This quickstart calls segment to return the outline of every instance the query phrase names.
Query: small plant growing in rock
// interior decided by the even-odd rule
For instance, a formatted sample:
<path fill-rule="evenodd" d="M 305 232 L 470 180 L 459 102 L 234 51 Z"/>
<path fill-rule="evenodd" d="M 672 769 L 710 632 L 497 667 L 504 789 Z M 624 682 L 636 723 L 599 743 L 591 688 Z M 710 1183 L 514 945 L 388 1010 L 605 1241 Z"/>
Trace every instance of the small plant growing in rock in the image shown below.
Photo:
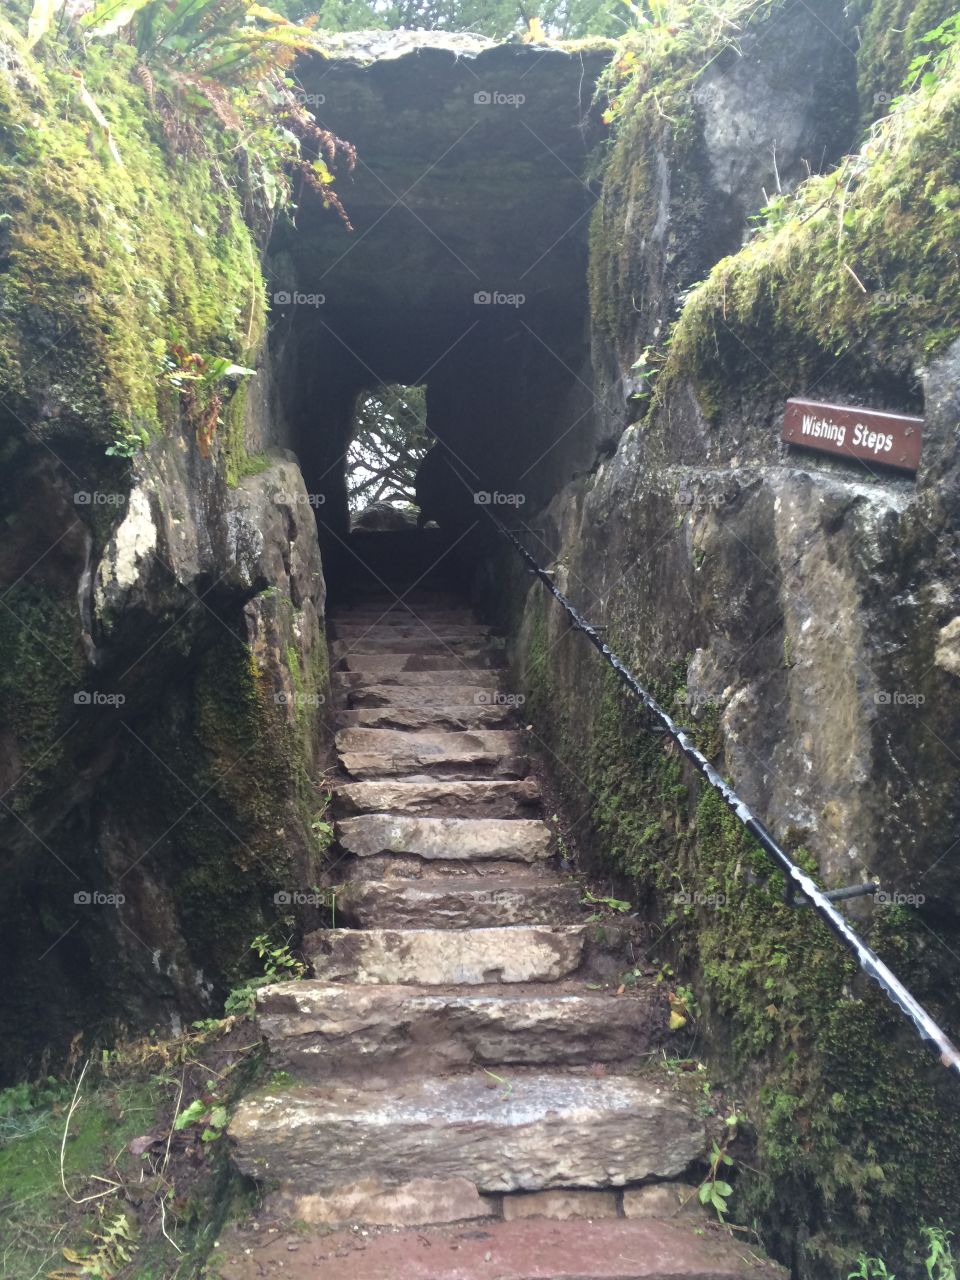
<path fill-rule="evenodd" d="M 624 914 L 631 910 L 632 905 L 629 901 L 621 900 L 612 897 L 595 895 L 588 889 L 584 889 L 584 895 L 581 899 L 581 904 L 605 908 L 607 911 Z M 602 915 L 601 910 L 597 910 L 589 917 L 587 922 L 592 922 L 600 919 Z"/>
<path fill-rule="evenodd" d="M 848 1280 L 895 1280 L 895 1274 L 888 1271 L 883 1260 L 878 1257 L 869 1257 L 862 1251 L 858 1256 L 856 1271 L 848 1272 Z"/>
<path fill-rule="evenodd" d="M 925 1259 L 925 1266 L 929 1280 L 957 1280 L 957 1272 L 950 1241 L 953 1233 L 945 1230 L 942 1223 L 937 1226 L 924 1226 L 922 1229 L 927 1255 Z"/>
<path fill-rule="evenodd" d="M 292 954 L 288 940 L 279 944 L 266 933 L 256 935 L 250 945 L 263 962 L 264 974 L 250 979 L 231 991 L 225 1002 L 224 1011 L 226 1016 L 248 1016 L 253 1013 L 256 991 L 261 987 L 280 982 L 295 980 L 303 977 L 308 967 Z"/>
<path fill-rule="evenodd" d="M 716 1211 L 720 1221 L 724 1221 L 728 1206 L 729 1197 L 733 1194 L 733 1187 L 720 1174 L 727 1168 L 732 1168 L 735 1162 L 727 1153 L 727 1148 L 736 1135 L 740 1117 L 734 1110 L 724 1118 L 725 1132 L 721 1142 L 714 1140 L 711 1151 L 709 1172 L 700 1187 L 698 1194 L 699 1201 L 702 1205 L 711 1207 Z"/>

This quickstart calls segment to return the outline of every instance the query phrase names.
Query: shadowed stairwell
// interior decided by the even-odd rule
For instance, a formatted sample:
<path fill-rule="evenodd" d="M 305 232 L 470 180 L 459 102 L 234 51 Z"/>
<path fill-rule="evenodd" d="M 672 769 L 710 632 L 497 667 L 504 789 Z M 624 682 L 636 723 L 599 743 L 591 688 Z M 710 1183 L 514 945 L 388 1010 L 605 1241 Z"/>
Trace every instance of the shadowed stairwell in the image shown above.
<path fill-rule="evenodd" d="M 245 1098 L 230 1124 L 236 1163 L 269 1191 L 264 1214 L 311 1225 L 297 1240 L 239 1232 L 224 1244 L 224 1275 L 239 1279 L 267 1274 L 367 1277 L 642 1277 L 646 1280 L 745 1280 L 782 1274 L 698 1215 L 693 1165 L 706 1157 L 711 1141 L 693 1098 L 669 1089 L 650 1055 L 666 1041 L 667 1004 L 651 976 L 626 991 L 617 977 L 631 962 L 627 929 L 590 923 L 579 883 L 560 869 L 504 664 L 504 645 L 451 588 L 442 533 L 353 534 L 356 570 L 331 621 L 330 653 L 337 725 L 335 923 L 304 940 L 315 977 L 260 990 L 257 1015 L 275 1066 L 291 1081 Z"/>

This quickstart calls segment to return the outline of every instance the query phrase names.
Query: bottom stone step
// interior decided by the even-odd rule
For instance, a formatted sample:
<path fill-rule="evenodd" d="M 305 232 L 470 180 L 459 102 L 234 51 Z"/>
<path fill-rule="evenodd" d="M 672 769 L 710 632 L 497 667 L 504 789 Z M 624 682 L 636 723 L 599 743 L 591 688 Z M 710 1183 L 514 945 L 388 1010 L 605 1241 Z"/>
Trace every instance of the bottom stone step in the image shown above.
<path fill-rule="evenodd" d="M 439 1079 L 426 1077 L 377 1090 L 331 1085 L 267 1088 L 243 1098 L 229 1124 L 236 1164 L 244 1174 L 298 1194 L 323 1192 L 372 1177 L 390 1186 L 423 1177 L 435 1179 L 466 1178 L 483 1193 L 563 1187 L 608 1187 L 678 1175 L 705 1152 L 707 1144 L 703 1120 L 657 1082 L 632 1077 L 504 1068 Z"/>
<path fill-rule="evenodd" d="M 760 1258 L 755 1250 L 717 1231 L 698 1234 L 689 1226 L 655 1220 L 555 1221 L 530 1218 L 522 1221 L 479 1223 L 367 1235 L 348 1231 L 311 1235 L 283 1233 L 265 1241 L 262 1232 L 231 1231 L 224 1236 L 219 1253 L 217 1274 L 224 1280 L 259 1280 L 263 1276 L 283 1273 L 290 1280 L 394 1280 L 581 1280 L 787 1280 L 787 1271 Z"/>

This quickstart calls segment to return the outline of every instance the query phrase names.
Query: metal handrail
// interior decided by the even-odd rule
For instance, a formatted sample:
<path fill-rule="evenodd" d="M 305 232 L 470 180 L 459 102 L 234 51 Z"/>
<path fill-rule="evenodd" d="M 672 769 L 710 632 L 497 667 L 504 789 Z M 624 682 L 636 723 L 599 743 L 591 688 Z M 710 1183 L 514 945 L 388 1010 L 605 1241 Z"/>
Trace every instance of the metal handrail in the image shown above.
<path fill-rule="evenodd" d="M 862 971 L 880 987 L 886 997 L 912 1024 L 922 1039 L 937 1047 L 942 1065 L 960 1072 L 960 1054 L 942 1028 L 880 958 L 865 943 L 843 915 L 834 907 L 827 892 L 820 889 L 792 859 L 751 809 L 721 776 L 688 735 L 661 706 L 604 641 L 598 629 L 585 621 L 572 603 L 554 584 L 548 571 L 544 570 L 511 531 L 494 514 L 485 503 L 482 509 L 500 533 L 513 545 L 528 567 L 564 609 L 576 630 L 582 632 L 623 684 L 640 700 L 668 736 L 679 746 L 684 755 L 720 796 L 727 807 L 787 878 L 787 900 L 792 901 L 797 895 L 806 901 L 857 960 Z"/>

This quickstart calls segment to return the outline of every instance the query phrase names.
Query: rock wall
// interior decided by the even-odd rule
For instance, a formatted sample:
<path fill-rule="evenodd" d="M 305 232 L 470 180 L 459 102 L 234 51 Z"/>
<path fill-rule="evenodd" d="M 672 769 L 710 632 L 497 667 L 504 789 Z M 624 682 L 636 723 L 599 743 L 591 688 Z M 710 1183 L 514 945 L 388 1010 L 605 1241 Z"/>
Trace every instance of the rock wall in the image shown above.
<path fill-rule="evenodd" d="M 937 229 L 952 218 L 952 195 L 936 210 L 919 195 L 933 168 L 946 191 L 956 143 L 953 64 L 918 113 L 902 115 L 843 173 L 852 212 L 838 252 L 836 205 L 813 183 L 793 221 L 742 249 L 752 215 L 775 193 L 774 148 L 783 193 L 857 145 L 857 88 L 878 55 L 834 5 L 777 5 L 739 47 L 689 64 L 687 82 L 675 64 L 654 68 L 624 109 L 592 227 L 591 264 L 597 415 L 621 429 L 615 451 L 565 488 L 532 520 L 528 546 L 591 622 L 606 625 L 608 639 L 803 863 L 829 888 L 877 876 L 897 902 L 862 900 L 846 910 L 915 993 L 956 1033 L 957 882 L 953 849 L 960 797 L 954 730 L 958 717 L 955 504 L 960 314 L 935 285 L 905 290 L 900 280 L 938 260 Z M 782 905 L 782 880 L 656 737 L 558 609 L 505 552 L 492 556 L 478 589 L 516 627 L 515 683 L 560 793 L 571 843 L 664 927 L 656 952 L 691 974 L 702 1005 L 699 1042 L 717 1078 L 741 1089 L 757 1135 L 738 1184 L 737 1210 L 804 1280 L 846 1277 L 859 1249 L 884 1254 L 900 1275 L 922 1275 L 916 1246 L 921 1222 L 952 1221 L 960 1164 L 946 1133 L 958 1112 L 956 1085 L 863 979 L 814 917 Z M 924 454 L 917 480 L 786 449 L 778 440 L 784 401 L 792 393 L 926 414 Z M 892 186 L 915 217 L 901 240 L 887 200 Z"/>
<path fill-rule="evenodd" d="M 232 193 L 201 145 L 177 155 L 127 72 L 132 49 L 91 50 L 83 72 L 91 93 L 110 117 L 116 160 L 76 101 L 74 77 L 30 57 L 17 30 L 1 24 L 0 86 L 3 205 L 0 328 L 0 506 L 5 532 L 0 558 L 0 918 L 7 981 L 0 1033 L 0 1077 L 23 1077 L 128 1029 L 179 1027 L 181 1020 L 221 1012 L 224 990 L 251 967 L 253 936 L 282 918 L 272 895 L 311 884 L 320 852 L 310 822 L 323 803 L 312 785 L 326 751 L 326 653 L 322 631 L 325 591 L 314 518 L 279 407 L 266 337 L 257 246 Z M 206 404 L 181 392 L 194 357 L 256 367 L 256 374 L 222 379 Z"/>

